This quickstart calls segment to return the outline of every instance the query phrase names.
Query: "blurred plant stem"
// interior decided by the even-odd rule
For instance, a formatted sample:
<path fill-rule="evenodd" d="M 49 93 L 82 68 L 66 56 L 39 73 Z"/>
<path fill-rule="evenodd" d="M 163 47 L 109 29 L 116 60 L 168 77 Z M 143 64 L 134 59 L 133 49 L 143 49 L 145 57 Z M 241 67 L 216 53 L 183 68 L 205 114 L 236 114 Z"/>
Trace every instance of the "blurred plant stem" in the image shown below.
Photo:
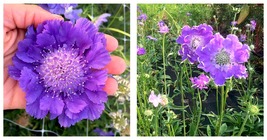
<path fill-rule="evenodd" d="M 166 75 L 166 64 L 165 60 L 166 62 L 165 57 L 165 33 L 163 36 L 162 52 L 163 65 L 164 77 L 164 91 L 165 93 L 163 94 L 167 95 L 167 90 Z"/>
<path fill-rule="evenodd" d="M 194 132 L 194 136 L 196 136 L 198 128 L 199 125 L 202 112 L 202 102 L 199 90 L 198 88 L 198 97 L 199 103 L 198 112 L 198 116 L 196 126 Z"/>
<path fill-rule="evenodd" d="M 183 86 L 182 82 L 183 84 L 183 72 L 186 66 L 185 63 L 184 63 L 181 70 L 180 75 L 180 85 L 181 99 L 182 108 L 184 108 L 184 97 Z M 185 116 L 185 110 L 182 111 L 183 125 L 183 135 L 186 136 L 186 131 Z"/>

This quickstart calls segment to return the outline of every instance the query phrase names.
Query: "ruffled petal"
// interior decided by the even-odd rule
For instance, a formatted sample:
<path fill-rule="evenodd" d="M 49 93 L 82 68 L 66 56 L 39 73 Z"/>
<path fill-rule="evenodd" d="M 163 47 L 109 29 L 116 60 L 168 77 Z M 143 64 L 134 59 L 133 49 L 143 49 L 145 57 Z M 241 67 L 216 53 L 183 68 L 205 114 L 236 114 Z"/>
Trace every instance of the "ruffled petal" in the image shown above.
<path fill-rule="evenodd" d="M 105 85 L 105 83 L 107 79 L 107 71 L 105 70 L 89 70 L 88 73 L 89 77 L 85 84 L 85 88 L 87 88 L 89 90 L 94 91 L 98 90 L 101 86 Z"/>
<path fill-rule="evenodd" d="M 73 113 L 78 113 L 84 109 L 87 105 L 85 101 L 80 97 L 82 96 L 73 96 L 70 98 L 65 99 L 65 102 L 68 109 L 70 111 Z"/>
<path fill-rule="evenodd" d="M 224 76 L 222 75 L 224 74 L 215 74 L 217 75 L 212 75 L 212 77 L 214 80 L 215 84 L 219 86 L 223 86 L 224 85 L 226 80 Z"/>
<path fill-rule="evenodd" d="M 107 99 L 107 93 L 103 91 L 95 91 L 85 90 L 86 96 L 87 94 L 88 99 L 94 103 L 99 104 L 107 101 L 108 97 Z"/>
<path fill-rule="evenodd" d="M 40 108 L 41 110 L 45 110 L 49 111 L 53 114 L 56 115 L 60 115 L 62 112 L 64 107 L 64 103 L 62 99 L 59 97 L 53 97 L 49 96 L 45 95 L 47 96 L 42 96 L 44 97 L 40 99 Z"/>
<path fill-rule="evenodd" d="M 58 117 L 59 123 L 61 127 L 70 127 L 70 126 L 75 124 L 77 121 L 77 120 L 70 119 L 70 118 L 63 113 L 64 114 L 62 114 Z"/>
<path fill-rule="evenodd" d="M 40 110 L 39 105 L 40 107 L 40 103 L 38 99 L 34 102 L 34 103 L 26 105 L 26 112 L 35 118 L 40 119 L 44 118 L 47 114 L 48 112 L 49 111 Z"/>
<path fill-rule="evenodd" d="M 91 34 L 95 34 L 97 31 L 97 29 L 92 22 L 85 18 L 80 18 L 76 21 L 76 25 L 75 23 L 74 27 L 84 30 L 84 31 L 89 33 Z"/>
<path fill-rule="evenodd" d="M 86 58 L 88 62 L 88 66 L 96 69 L 100 69 L 106 66 L 111 59 L 109 54 L 105 47 L 102 43 L 99 42 L 93 45 L 95 46 L 91 48 L 91 49 L 86 56 Z"/>
<path fill-rule="evenodd" d="M 38 77 L 39 76 L 30 69 L 26 67 L 22 67 L 24 68 L 21 71 L 21 75 L 19 79 L 19 83 L 21 88 L 26 92 L 33 87 L 37 85 L 39 81 Z"/>

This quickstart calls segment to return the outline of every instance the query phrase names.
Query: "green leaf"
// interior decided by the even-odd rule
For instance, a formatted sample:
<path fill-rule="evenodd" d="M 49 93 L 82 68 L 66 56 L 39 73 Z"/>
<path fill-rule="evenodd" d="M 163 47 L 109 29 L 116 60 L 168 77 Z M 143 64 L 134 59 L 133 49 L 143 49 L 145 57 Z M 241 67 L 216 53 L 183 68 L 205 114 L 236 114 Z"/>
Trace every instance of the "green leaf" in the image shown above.
<path fill-rule="evenodd" d="M 207 127 L 207 135 L 210 136 L 211 136 L 211 129 L 209 125 Z"/>
<path fill-rule="evenodd" d="M 243 5 L 239 16 L 237 22 L 237 24 L 239 24 L 243 22 L 248 15 L 249 13 L 249 6 L 247 5 Z"/>
<path fill-rule="evenodd" d="M 227 128 L 227 124 L 225 123 L 221 125 L 219 133 L 220 136 L 224 134 L 226 132 Z"/>

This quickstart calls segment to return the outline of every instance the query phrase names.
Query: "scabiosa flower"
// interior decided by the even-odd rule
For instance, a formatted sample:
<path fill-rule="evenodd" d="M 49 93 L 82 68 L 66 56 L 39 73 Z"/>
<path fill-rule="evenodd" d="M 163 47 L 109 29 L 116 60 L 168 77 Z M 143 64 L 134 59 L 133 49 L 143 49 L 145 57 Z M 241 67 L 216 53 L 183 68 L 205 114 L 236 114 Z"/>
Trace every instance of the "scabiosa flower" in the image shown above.
<path fill-rule="evenodd" d="M 200 64 L 197 66 L 202 69 L 206 72 L 209 72 L 211 77 L 214 79 L 216 85 L 217 85 L 221 86 L 225 84 L 226 80 L 234 76 L 236 78 L 246 78 L 248 74 L 247 73 L 246 68 L 243 64 L 248 61 L 249 55 L 249 46 L 245 44 L 240 43 L 237 36 L 232 34 L 228 35 L 226 38 L 222 37 L 218 32 L 217 34 L 215 34 L 213 39 L 205 46 L 207 47 L 200 47 L 196 50 L 196 54 L 199 56 L 199 60 Z"/>
<path fill-rule="evenodd" d="M 98 32 L 96 27 L 90 21 L 85 18 L 79 18 L 75 24 L 66 21 L 54 20 L 46 21 L 39 25 L 35 31 L 33 26 L 29 27 L 24 39 L 18 45 L 18 50 L 13 58 L 13 66 L 9 66 L 9 73 L 11 77 L 18 81 L 20 86 L 26 94 L 26 112 L 37 119 L 42 119 L 50 112 L 50 119 L 55 119 L 57 116 L 61 126 L 68 127 L 83 119 L 95 120 L 99 118 L 105 108 L 104 104 L 107 100 L 107 95 L 103 88 L 107 79 L 107 71 L 102 69 L 111 61 L 108 51 L 105 49 L 106 41 L 104 34 Z"/>
<path fill-rule="evenodd" d="M 100 136 L 114 136 L 114 133 L 112 131 L 106 132 L 99 128 L 97 128 L 92 131 Z"/>
<path fill-rule="evenodd" d="M 250 23 L 251 23 L 250 30 L 253 31 L 255 30 L 256 26 L 256 21 L 255 20 L 251 20 Z"/>
<path fill-rule="evenodd" d="M 154 93 L 154 91 L 151 91 L 151 93 L 149 97 L 149 102 L 153 104 L 154 107 L 156 107 L 160 104 L 159 103 L 163 102 L 162 101 L 160 93 L 157 97 Z"/>
<path fill-rule="evenodd" d="M 146 54 L 146 52 L 145 48 L 140 48 L 142 47 L 137 46 L 137 55 L 142 55 Z"/>
<path fill-rule="evenodd" d="M 245 42 L 246 40 L 246 36 L 247 38 L 246 34 L 240 34 L 240 40 L 241 42 Z"/>
<path fill-rule="evenodd" d="M 113 120 L 112 122 L 112 126 L 119 132 L 120 132 L 126 129 L 129 124 L 128 120 L 122 112 L 121 110 L 116 111 L 118 112 L 113 112 L 109 113 L 109 115 L 112 119 Z"/>
<path fill-rule="evenodd" d="M 193 26 L 191 29 L 191 27 L 187 25 L 182 28 L 182 32 L 180 36 L 178 37 L 176 41 L 177 43 L 182 45 L 180 51 L 179 49 L 178 54 L 182 56 L 182 61 L 188 59 L 191 64 L 192 62 L 192 64 L 197 61 L 197 57 L 198 57 L 195 52 L 195 50 L 199 47 L 204 47 L 213 37 L 213 29 L 210 25 L 204 24 L 202 24 L 198 26 Z"/>
<path fill-rule="evenodd" d="M 145 116 L 149 116 L 153 115 L 153 111 L 151 110 L 145 110 L 144 114 Z"/>
<path fill-rule="evenodd" d="M 161 34 L 165 34 L 169 32 L 169 28 L 168 27 L 165 23 L 164 21 L 160 21 L 159 23 L 158 21 L 158 24 L 160 31 L 157 32 L 160 32 Z"/>
<path fill-rule="evenodd" d="M 82 13 L 82 9 L 73 9 L 75 8 L 79 5 L 77 4 L 39 4 L 39 6 L 48 11 L 54 14 L 64 15 L 65 17 L 65 18 L 69 19 L 73 22 L 74 22 L 81 16 L 78 16 Z"/>
<path fill-rule="evenodd" d="M 146 37 L 151 40 L 157 41 L 157 38 L 155 38 L 150 35 Z"/>
<path fill-rule="evenodd" d="M 108 13 L 103 13 L 105 14 L 100 15 L 95 21 L 94 23 L 97 28 L 99 28 L 103 23 L 109 21 L 106 19 L 112 15 Z"/>
<path fill-rule="evenodd" d="M 137 20 L 146 21 L 147 19 L 147 15 L 143 13 L 137 17 Z"/>
<path fill-rule="evenodd" d="M 197 88 L 201 90 L 203 89 L 207 89 L 209 87 L 205 86 L 209 83 L 209 79 L 208 76 L 207 76 L 203 74 L 202 74 L 197 77 L 191 77 L 190 79 L 193 85 L 192 86 L 192 87 Z"/>

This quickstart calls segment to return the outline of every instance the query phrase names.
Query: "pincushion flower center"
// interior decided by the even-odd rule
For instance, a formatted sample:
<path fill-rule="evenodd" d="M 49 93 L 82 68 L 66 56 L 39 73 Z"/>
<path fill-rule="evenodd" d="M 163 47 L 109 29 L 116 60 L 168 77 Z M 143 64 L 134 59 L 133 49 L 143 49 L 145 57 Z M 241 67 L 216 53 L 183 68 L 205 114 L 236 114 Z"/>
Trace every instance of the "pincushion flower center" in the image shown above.
<path fill-rule="evenodd" d="M 202 44 L 202 39 L 199 37 L 195 36 L 191 39 L 191 43 L 190 43 L 192 48 L 196 49 L 196 48 Z"/>
<path fill-rule="evenodd" d="M 75 92 L 79 87 L 83 86 L 85 79 L 85 72 L 84 67 L 86 62 L 85 61 L 82 57 L 78 55 L 78 51 L 72 48 L 73 49 L 71 49 L 63 47 L 57 50 L 46 55 L 46 56 L 43 60 L 41 65 L 40 66 L 40 75 L 44 83 L 46 88 L 55 92 L 75 93 Z"/>
<path fill-rule="evenodd" d="M 221 65 L 231 64 L 230 63 L 230 57 L 229 53 L 223 50 L 221 51 L 220 52 L 216 54 L 215 59 L 216 64 Z"/>

